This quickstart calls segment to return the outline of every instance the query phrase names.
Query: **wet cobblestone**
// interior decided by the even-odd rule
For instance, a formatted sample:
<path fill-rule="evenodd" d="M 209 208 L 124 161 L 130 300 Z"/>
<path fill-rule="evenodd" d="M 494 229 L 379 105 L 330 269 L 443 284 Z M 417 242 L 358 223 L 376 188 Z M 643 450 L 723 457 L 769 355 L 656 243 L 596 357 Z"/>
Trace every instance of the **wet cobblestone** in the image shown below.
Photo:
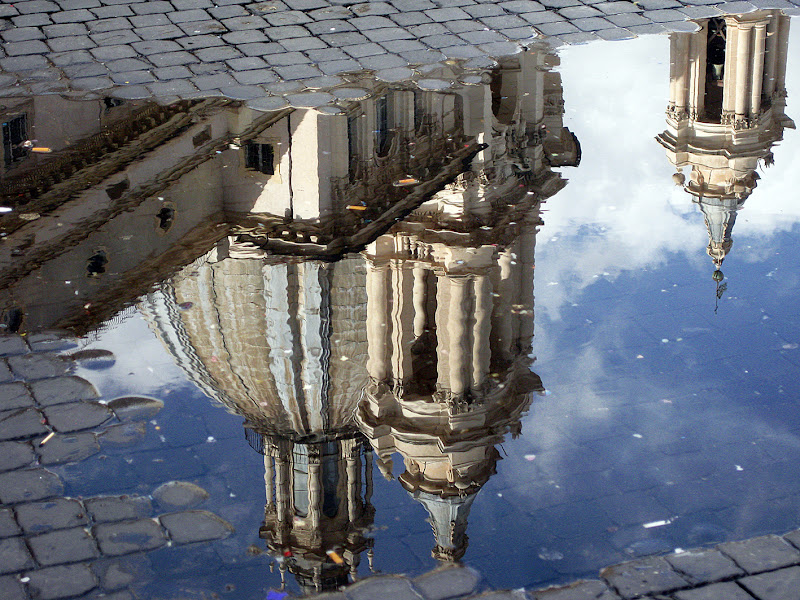
<path fill-rule="evenodd" d="M 796 0 L 760 0 L 722 3 L 697 0 L 594 1 L 590 0 L 514 0 L 497 3 L 463 0 L 456 3 L 434 0 L 359 3 L 336 0 L 305 2 L 206 2 L 199 4 L 170 1 L 118 3 L 114 0 L 98 0 L 83 8 L 36 1 L 2 5 L 3 51 L 0 70 L 11 76 L 0 90 L 2 95 L 64 91 L 66 84 L 76 91 L 101 93 L 126 99 L 165 95 L 188 98 L 203 94 L 218 94 L 252 103 L 253 108 L 260 108 L 264 98 L 284 95 L 272 82 L 297 82 L 300 88 L 313 86 L 312 80 L 323 75 L 371 76 L 383 69 L 418 67 L 447 60 L 481 58 L 489 61 L 512 54 L 543 38 L 556 45 L 627 39 L 641 35 L 697 29 L 688 19 L 771 8 L 797 11 Z M 44 68 L 66 82 L 54 86 L 35 81 Z M 17 342 L 8 342 L 8 349 L 0 348 L 0 355 L 24 352 Z M 421 74 L 412 70 L 409 78 L 418 78 Z"/>
<path fill-rule="evenodd" d="M 800 529 L 781 536 L 764 536 L 740 542 L 729 542 L 715 547 L 683 551 L 662 556 L 649 556 L 603 569 L 598 580 L 580 581 L 565 585 L 533 590 L 481 591 L 480 575 L 468 567 L 454 566 L 443 567 L 413 579 L 401 576 L 377 576 L 336 592 L 312 596 L 310 600 L 354 600 L 367 597 L 392 599 L 419 598 L 426 600 L 727 600 L 800 600 L 800 558 L 792 542 L 800 541 Z"/>
<path fill-rule="evenodd" d="M 19 336 L 0 336 L 0 349 L 11 363 L 13 381 L 0 386 L 0 450 L 0 536 L 0 596 L 5 600 L 72 598 L 88 593 L 105 598 L 134 598 L 127 588 L 146 567 L 146 552 L 169 545 L 208 542 L 226 537 L 234 531 L 229 523 L 207 510 L 186 510 L 208 499 L 208 492 L 189 482 L 162 483 L 161 490 L 189 490 L 191 494 L 172 494 L 171 503 L 161 499 L 162 510 L 176 511 L 155 516 L 153 502 L 147 496 L 101 496 L 76 498 L 65 495 L 64 471 L 47 469 L 43 465 L 75 464 L 102 450 L 98 438 L 105 444 L 125 444 L 144 435 L 144 419 L 152 417 L 163 407 L 162 401 L 146 398 L 118 398 L 107 405 L 98 401 L 99 394 L 90 382 L 70 374 L 74 359 L 59 353 L 76 345 L 61 334 L 41 334 L 24 339 Z M 75 360 L 114 360 L 107 353 L 92 351 L 85 355 L 77 354 Z M 132 555 L 123 559 L 109 559 L 121 555 Z"/>

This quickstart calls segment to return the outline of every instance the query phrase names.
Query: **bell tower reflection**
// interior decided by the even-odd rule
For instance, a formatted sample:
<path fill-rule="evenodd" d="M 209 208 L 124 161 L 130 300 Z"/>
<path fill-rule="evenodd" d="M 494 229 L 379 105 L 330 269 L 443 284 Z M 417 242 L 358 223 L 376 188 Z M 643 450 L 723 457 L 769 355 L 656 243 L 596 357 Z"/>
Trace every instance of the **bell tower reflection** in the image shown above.
<path fill-rule="evenodd" d="M 784 127 L 794 128 L 794 122 L 784 114 L 786 102 L 785 76 L 788 51 L 789 18 L 776 9 L 740 15 L 731 15 L 697 22 L 701 29 L 695 33 L 675 33 L 670 35 L 670 97 L 667 109 L 667 130 L 657 137 L 677 171 L 673 177 L 674 181 L 692 195 L 703 213 L 709 237 L 707 251 L 715 267 L 714 280 L 722 281 L 721 265 L 732 246 L 732 231 L 738 211 L 757 185 L 759 164 L 769 167 L 773 163 L 772 146 L 782 139 Z M 689 170 L 688 179 L 683 171 L 687 166 Z"/>
<path fill-rule="evenodd" d="M 468 547 L 467 520 L 476 495 L 495 472 L 500 455 L 496 447 L 508 433 L 519 435 L 522 415 L 532 403 L 533 393 L 544 391 L 540 378 L 532 372 L 531 344 L 534 331 L 534 253 L 541 203 L 559 191 L 566 182 L 552 167 L 580 163 L 580 145 L 563 124 L 560 79 L 546 68 L 555 57 L 533 51 L 512 64 L 506 64 L 492 74 L 492 85 L 466 98 L 467 114 L 481 116 L 482 140 L 488 147 L 473 160 L 472 169 L 368 246 L 363 253 L 367 266 L 367 326 L 369 382 L 355 418 L 376 452 L 378 467 L 388 479 L 392 477 L 392 453 L 401 454 L 405 469 L 398 483 L 427 510 L 435 539 L 432 555 L 442 561 L 460 560 Z"/>

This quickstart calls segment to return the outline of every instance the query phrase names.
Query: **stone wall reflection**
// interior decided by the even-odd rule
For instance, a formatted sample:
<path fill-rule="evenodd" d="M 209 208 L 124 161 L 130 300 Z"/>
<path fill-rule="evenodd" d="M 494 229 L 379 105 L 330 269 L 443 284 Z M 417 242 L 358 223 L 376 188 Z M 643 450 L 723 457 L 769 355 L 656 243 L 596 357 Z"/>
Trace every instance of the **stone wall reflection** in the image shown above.
<path fill-rule="evenodd" d="M 782 139 L 784 127 L 794 128 L 794 122 L 785 115 L 786 97 L 785 79 L 788 54 L 789 18 L 776 9 L 696 21 L 701 29 L 695 33 L 674 33 L 670 35 L 670 96 L 667 112 L 668 129 L 657 137 L 677 171 L 672 178 L 691 195 L 703 214 L 709 237 L 707 251 L 715 267 L 715 279 L 722 280 L 720 266 L 732 247 L 732 231 L 737 213 L 757 185 L 759 166 L 769 167 L 773 161 L 772 146 Z M 688 168 L 688 177 L 682 172 Z"/>

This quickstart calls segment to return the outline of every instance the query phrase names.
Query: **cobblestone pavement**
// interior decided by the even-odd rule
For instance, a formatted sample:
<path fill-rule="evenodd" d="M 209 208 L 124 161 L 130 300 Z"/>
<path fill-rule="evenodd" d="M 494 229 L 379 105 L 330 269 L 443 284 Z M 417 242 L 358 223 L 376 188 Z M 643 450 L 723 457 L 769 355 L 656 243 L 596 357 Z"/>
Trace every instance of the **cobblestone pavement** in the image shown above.
<path fill-rule="evenodd" d="M 755 0 L 718 3 L 712 0 L 398 0 L 366 2 L 355 0 L 151 0 L 31 0 L 0 3 L 0 96 L 55 93 L 100 94 L 126 99 L 157 97 L 165 101 L 219 95 L 241 100 L 256 109 L 273 110 L 290 104 L 297 107 L 319 107 L 353 96 L 352 83 L 365 75 L 383 81 L 414 81 L 424 90 L 433 71 L 455 61 L 468 70 L 492 68 L 495 58 L 513 54 L 544 37 L 556 44 L 625 39 L 639 35 L 697 29 L 688 19 L 771 8 L 797 13 L 798 0 Z M 446 72 L 433 86 L 451 86 L 458 77 Z"/>
<path fill-rule="evenodd" d="M 599 580 L 580 581 L 564 586 L 535 590 L 491 591 L 480 593 L 480 575 L 471 569 L 463 567 L 445 567 L 412 579 L 399 576 L 383 576 L 370 578 L 337 592 L 315 596 L 314 600 L 362 600 L 380 598 L 395 600 L 451 600 L 461 599 L 508 600 L 795 600 L 800 599 L 800 529 L 782 536 L 770 535 L 662 556 L 650 556 L 602 569 Z"/>
<path fill-rule="evenodd" d="M 76 497 L 65 496 L 66 482 L 58 472 L 59 465 L 80 461 L 115 447 L 126 447 L 142 438 L 146 421 L 161 409 L 161 401 L 138 398 L 119 398 L 106 403 L 98 402 L 99 394 L 89 381 L 69 374 L 74 363 L 111 361 L 110 353 L 95 350 L 69 353 L 75 344 L 60 334 L 43 333 L 29 336 L 0 336 L 0 599 L 7 600 L 103 597 L 124 600 L 133 597 L 126 588 L 149 569 L 147 553 L 163 548 L 220 539 L 229 535 L 233 527 L 209 511 L 194 509 L 209 496 L 201 487 L 185 482 L 169 482 L 159 486 L 149 495 L 107 495 Z"/>

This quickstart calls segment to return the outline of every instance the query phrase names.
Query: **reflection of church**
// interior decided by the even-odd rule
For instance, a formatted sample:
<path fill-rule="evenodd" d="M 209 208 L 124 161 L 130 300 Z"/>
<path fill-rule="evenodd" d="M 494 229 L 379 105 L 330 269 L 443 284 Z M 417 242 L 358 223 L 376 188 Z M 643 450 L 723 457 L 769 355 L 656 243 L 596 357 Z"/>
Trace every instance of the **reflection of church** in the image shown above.
<path fill-rule="evenodd" d="M 542 68 L 546 55 L 531 53 L 514 66 L 495 73 L 484 104 L 483 141 L 488 145 L 465 174 L 367 247 L 367 325 L 369 386 L 357 412 L 357 421 L 378 455 L 378 467 L 390 478 L 393 452 L 401 454 L 406 470 L 398 477 L 402 486 L 427 509 L 435 538 L 433 557 L 447 561 L 461 559 L 467 548 L 467 518 L 477 494 L 495 471 L 500 456 L 496 447 L 508 432 L 519 434 L 521 416 L 531 403 L 533 392 L 543 390 L 540 379 L 530 371 L 533 329 L 533 276 L 536 228 L 540 225 L 540 205 L 566 183 L 551 167 L 579 163 L 579 147 L 573 135 L 561 125 L 560 85 L 557 76 Z"/>
<path fill-rule="evenodd" d="M 68 326 L 88 329 L 178 270 L 142 304 L 151 326 L 190 380 L 210 397 L 245 419 L 245 437 L 264 456 L 265 510 L 260 533 L 272 555 L 309 591 L 335 588 L 357 577 L 362 554 L 372 557 L 372 445 L 378 450 L 380 468 L 386 471 L 389 453 L 398 450 L 407 464 L 400 481 L 430 512 L 440 559 L 458 559 L 466 548 L 466 518 L 476 494 L 495 470 L 498 445 L 507 432 L 519 433 L 521 416 L 542 384 L 531 371 L 534 248 L 540 205 L 567 183 L 553 168 L 580 162 L 580 146 L 562 123 L 562 94 L 553 56 L 533 49 L 487 73 L 482 81 L 444 92 L 421 92 L 375 84 L 367 99 L 354 102 L 340 116 L 292 109 L 265 115 L 219 99 L 189 102 L 162 111 L 143 106 L 115 107 L 153 126 L 116 139 L 106 153 L 89 151 L 106 138 L 89 126 L 76 153 L 56 148 L 47 161 L 21 155 L 2 181 L 8 198 L 19 199 L 0 252 L 1 309 L 19 307 L 25 314 L 21 327 Z M 46 275 L 66 282 L 47 298 L 35 298 L 37 279 Z M 308 259 L 315 256 L 338 259 L 335 263 Z"/>
<path fill-rule="evenodd" d="M 774 9 L 697 21 L 701 28 L 697 33 L 671 33 L 670 99 L 667 111 L 668 130 L 657 137 L 677 171 L 674 180 L 694 197 L 704 215 L 709 235 L 708 253 L 716 267 L 715 278 L 721 279 L 720 267 L 732 244 L 731 234 L 738 211 L 757 185 L 759 165 L 770 166 L 773 160 L 771 147 L 782 139 L 784 127 L 794 128 L 794 123 L 784 113 L 786 101 L 785 77 L 788 52 L 789 17 Z M 689 167 L 688 177 L 681 171 Z"/>

